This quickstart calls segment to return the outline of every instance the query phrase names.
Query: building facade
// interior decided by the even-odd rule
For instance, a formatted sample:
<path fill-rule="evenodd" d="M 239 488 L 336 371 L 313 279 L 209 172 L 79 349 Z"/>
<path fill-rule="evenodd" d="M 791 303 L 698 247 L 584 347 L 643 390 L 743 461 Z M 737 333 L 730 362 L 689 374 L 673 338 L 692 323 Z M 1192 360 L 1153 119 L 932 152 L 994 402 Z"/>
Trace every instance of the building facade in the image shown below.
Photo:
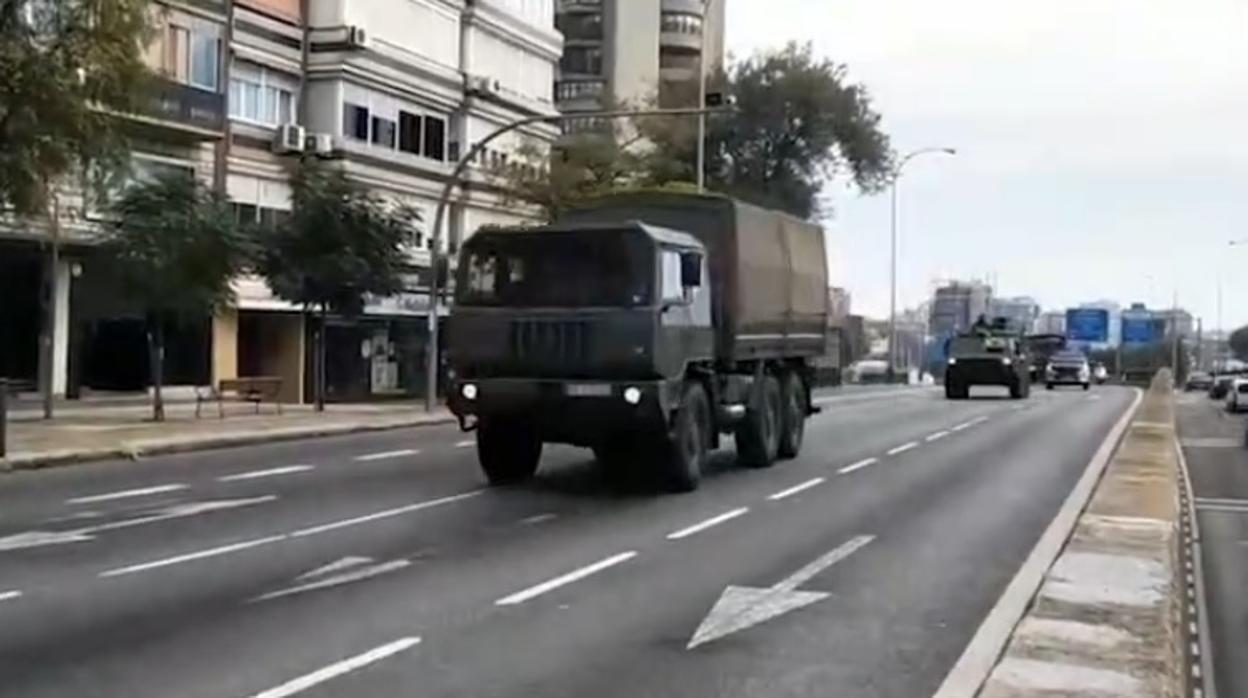
<path fill-rule="evenodd" d="M 954 281 L 936 289 L 930 308 L 929 334 L 936 340 L 942 340 L 969 329 L 979 316 L 989 314 L 992 290 L 989 285 L 976 281 L 965 282 Z"/>
<path fill-rule="evenodd" d="M 555 92 L 559 108 L 567 113 L 598 111 L 616 104 L 640 106 L 655 102 L 669 106 L 690 106 L 688 98 L 696 99 L 695 87 L 702 71 L 711 75 L 723 66 L 725 0 L 559 0 L 556 22 L 566 41 Z M 591 118 L 567 122 L 570 132 L 601 130 L 605 125 Z"/>
<path fill-rule="evenodd" d="M 273 226 L 291 211 L 290 170 L 302 158 L 325 158 L 388 200 L 421 210 L 424 227 L 409 244 L 412 266 L 407 293 L 371 300 L 361 318 L 330 318 L 327 324 L 329 397 L 342 400 L 423 393 L 428 318 L 446 314 L 428 300 L 431 229 L 437 200 L 461 153 L 492 130 L 524 116 L 556 116 L 553 89 L 563 39 L 555 29 L 553 0 L 194 0 L 160 0 L 147 63 L 161 78 L 149 112 L 127 117 L 133 137 L 133 176 L 141 178 L 173 170 L 185 171 L 227 193 L 241 222 Z M 41 322 L 39 288 L 53 289 L 53 392 L 74 395 L 79 389 L 143 389 L 147 383 L 146 327 L 141 311 L 116 302 L 106 290 L 107 270 L 91 261 L 102 206 L 67 190 L 57 233 L 61 260 L 54 272 L 46 269 L 49 231 L 6 227 L 0 235 L 0 290 L 22 287 L 22 310 L 1 309 L 0 373 L 29 383 L 36 379 Z M 311 336 L 317 329 L 295 306 L 273 296 L 261 278 L 236 279 L 237 307 L 170 333 L 166 383 L 203 385 L 242 375 L 282 376 L 285 400 L 302 401 L 309 397 Z M 552 143 L 560 132 L 556 125 L 537 125 L 493 144 L 472 167 L 450 203 L 441 246 L 448 253 L 483 224 L 514 224 L 527 219 L 484 174 L 484 165 L 503 163 L 522 138 Z"/>
<path fill-rule="evenodd" d="M 1006 318 L 1012 326 L 1017 328 L 1024 332 L 1031 332 L 1040 314 L 1040 305 L 1031 297 L 1013 297 L 993 298 L 989 304 L 988 315 L 993 318 L 1002 317 Z"/>
<path fill-rule="evenodd" d="M 1066 332 L 1066 315 L 1065 311 L 1045 311 L 1039 317 L 1036 323 L 1035 330 L 1037 334 L 1047 334 L 1060 335 L 1064 336 Z"/>

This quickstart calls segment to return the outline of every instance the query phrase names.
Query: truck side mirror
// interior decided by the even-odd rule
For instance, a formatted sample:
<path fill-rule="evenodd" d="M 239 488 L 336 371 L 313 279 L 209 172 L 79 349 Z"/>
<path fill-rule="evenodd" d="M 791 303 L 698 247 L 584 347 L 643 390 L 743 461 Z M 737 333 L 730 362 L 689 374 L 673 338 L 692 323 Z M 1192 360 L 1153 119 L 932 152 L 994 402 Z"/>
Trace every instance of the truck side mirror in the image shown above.
<path fill-rule="evenodd" d="M 694 288 L 702 286 L 702 255 L 695 252 L 684 252 L 680 254 L 681 266 L 681 285 L 685 288 Z"/>

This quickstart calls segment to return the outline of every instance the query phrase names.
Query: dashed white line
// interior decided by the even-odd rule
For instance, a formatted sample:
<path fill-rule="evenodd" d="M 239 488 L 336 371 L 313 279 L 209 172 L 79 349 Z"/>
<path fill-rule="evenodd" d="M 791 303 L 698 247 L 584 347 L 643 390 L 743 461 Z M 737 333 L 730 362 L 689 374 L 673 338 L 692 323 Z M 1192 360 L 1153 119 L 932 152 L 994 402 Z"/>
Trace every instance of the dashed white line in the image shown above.
<path fill-rule="evenodd" d="M 943 430 L 934 433 L 926 437 L 925 440 L 927 442 L 934 442 L 949 436 L 951 432 L 947 430 Z"/>
<path fill-rule="evenodd" d="M 499 599 L 495 603 L 500 606 L 517 605 L 542 595 L 560 587 L 573 583 L 609 568 L 627 561 L 637 556 L 637 551 L 627 551 L 615 555 L 508 596 Z"/>
<path fill-rule="evenodd" d="M 66 500 L 66 504 L 83 504 L 100 502 L 159 494 L 187 489 L 189 485 L 178 483 L 173 483 L 162 485 L 79 497 Z"/>
<path fill-rule="evenodd" d="M 320 684 L 407 650 L 421 642 L 420 637 L 405 637 L 355 656 L 327 666 L 271 689 L 255 694 L 252 698 L 287 698 Z"/>
<path fill-rule="evenodd" d="M 396 508 L 307 528 L 296 531 L 289 536 L 293 537 L 305 537 L 347 527 L 402 515 L 470 498 L 481 494 L 486 490 L 474 490 L 464 493 L 416 503 Z"/>
<path fill-rule="evenodd" d="M 974 426 L 986 422 L 989 418 L 986 416 L 981 416 L 970 420 L 969 425 Z"/>
<path fill-rule="evenodd" d="M 522 525 L 535 525 L 556 519 L 559 515 L 547 512 L 527 517 L 518 522 Z"/>
<path fill-rule="evenodd" d="M 669 540 L 679 540 L 690 536 L 720 524 L 748 513 L 749 507 L 741 507 L 713 517 L 698 523 L 671 533 L 665 537 Z"/>
<path fill-rule="evenodd" d="M 316 467 L 312 465 L 292 465 L 263 470 L 251 471 L 224 476 L 217 478 L 218 482 L 225 482 L 249 480 L 278 476 L 303 472 L 312 470 Z"/>
<path fill-rule="evenodd" d="M 0 602 L 6 601 L 22 597 L 22 592 L 17 590 L 11 590 L 7 591 L 0 592 Z"/>
<path fill-rule="evenodd" d="M 917 441 L 911 441 L 888 450 L 885 455 L 893 456 L 918 448 L 919 444 Z"/>
<path fill-rule="evenodd" d="M 871 458 L 867 458 L 846 466 L 838 470 L 838 474 L 848 474 L 874 464 L 878 462 L 878 458 L 872 457 Z"/>
<path fill-rule="evenodd" d="M 475 440 L 464 440 L 456 443 L 454 445 L 455 448 L 468 448 L 473 447 L 477 444 Z"/>
<path fill-rule="evenodd" d="M 964 430 L 970 428 L 975 425 L 975 421 L 967 421 L 954 426 L 949 430 L 952 432 L 959 432 Z"/>
<path fill-rule="evenodd" d="M 819 485 L 826 481 L 824 477 L 816 477 L 815 478 L 776 493 L 769 496 L 768 499 L 772 501 L 778 501 Z"/>
<path fill-rule="evenodd" d="M 402 449 L 399 450 L 366 454 L 355 457 L 353 460 L 357 462 L 369 462 L 392 459 L 407 457 L 417 455 L 421 452 L 416 449 Z"/>
<path fill-rule="evenodd" d="M 102 572 L 98 576 L 102 578 L 120 576 L 217 556 L 278 542 L 286 539 L 287 535 L 276 535 L 263 538 L 249 540 L 200 551 L 185 554 L 144 563 L 124 567 Z"/>

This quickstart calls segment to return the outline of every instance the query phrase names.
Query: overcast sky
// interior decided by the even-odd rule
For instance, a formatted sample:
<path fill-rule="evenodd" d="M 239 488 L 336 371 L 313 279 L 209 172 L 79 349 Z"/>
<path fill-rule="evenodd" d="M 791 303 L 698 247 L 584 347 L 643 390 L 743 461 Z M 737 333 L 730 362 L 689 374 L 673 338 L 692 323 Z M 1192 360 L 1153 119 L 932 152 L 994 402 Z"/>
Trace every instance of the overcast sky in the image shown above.
<path fill-rule="evenodd" d="M 910 163 L 902 183 L 900 293 L 903 305 L 916 305 L 943 278 L 996 278 L 998 294 L 1035 296 L 1047 309 L 1104 298 L 1168 305 L 1176 287 L 1180 303 L 1215 327 L 1217 278 L 1223 277 L 1225 327 L 1248 323 L 1248 247 L 1229 248 L 1228 240 L 1248 238 L 1248 0 L 728 0 L 728 50 L 738 56 L 793 40 L 814 42 L 816 51 L 848 65 L 852 78 L 868 86 L 898 152 L 929 146 L 957 147 L 957 157 L 927 156 Z M 862 197 L 838 183 L 827 192 L 837 211 L 829 227 L 839 282 L 852 290 L 856 312 L 884 316 L 888 297 L 888 196 Z"/>

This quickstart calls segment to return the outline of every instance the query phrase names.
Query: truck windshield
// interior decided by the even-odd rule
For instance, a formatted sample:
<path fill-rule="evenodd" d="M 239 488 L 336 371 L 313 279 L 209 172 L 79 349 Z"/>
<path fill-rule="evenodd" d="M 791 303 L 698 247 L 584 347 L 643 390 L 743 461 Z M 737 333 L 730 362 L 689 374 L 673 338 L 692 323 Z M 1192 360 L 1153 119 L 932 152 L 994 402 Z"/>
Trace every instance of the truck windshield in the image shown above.
<path fill-rule="evenodd" d="M 626 231 L 595 231 L 582 233 L 496 234 L 472 247 L 465 258 L 458 300 L 460 304 L 522 307 L 643 306 L 650 303 L 653 272 L 653 257 L 645 239 Z"/>

